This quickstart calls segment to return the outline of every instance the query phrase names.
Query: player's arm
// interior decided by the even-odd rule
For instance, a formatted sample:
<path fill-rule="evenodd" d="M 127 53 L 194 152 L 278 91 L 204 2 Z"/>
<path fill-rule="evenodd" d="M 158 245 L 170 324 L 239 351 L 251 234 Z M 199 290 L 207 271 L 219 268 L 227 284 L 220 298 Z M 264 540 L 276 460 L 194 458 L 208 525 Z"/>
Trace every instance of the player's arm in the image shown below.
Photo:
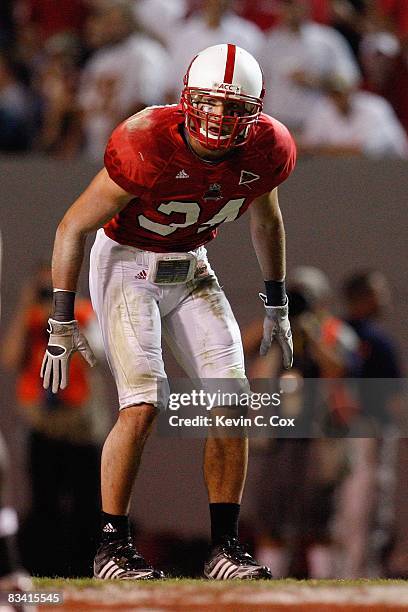
<path fill-rule="evenodd" d="M 249 209 L 250 213 L 250 225 L 252 241 L 263 276 L 265 281 L 284 281 L 286 273 L 285 233 L 283 221 L 278 201 L 278 187 L 261 196 L 254 200 Z M 282 297 L 282 304 L 285 300 L 285 294 L 276 297 Z M 277 303 L 273 305 L 281 305 Z"/>
<path fill-rule="evenodd" d="M 95 363 L 95 358 L 84 335 L 80 331 L 74 315 L 75 292 L 84 254 L 84 247 L 87 234 L 101 227 L 110 219 L 123 209 L 134 196 L 125 191 L 112 180 L 105 169 L 100 171 L 88 187 L 69 209 L 58 226 L 55 239 L 52 265 L 54 293 L 53 311 L 49 320 L 49 329 L 50 335 L 41 370 L 44 388 L 51 387 L 54 394 L 59 388 L 64 389 L 68 384 L 69 362 L 73 353 L 77 350 L 92 367 Z"/>
<path fill-rule="evenodd" d="M 293 349 L 290 326 L 288 318 L 288 304 L 285 286 L 286 264 L 285 231 L 278 200 L 278 191 L 276 187 L 271 191 L 255 199 L 250 208 L 250 228 L 252 241 L 265 283 L 265 294 L 260 294 L 265 304 L 266 314 L 264 322 L 264 332 L 260 350 L 262 356 L 266 354 L 275 337 L 282 349 L 284 368 L 290 368 L 293 360 Z"/>
<path fill-rule="evenodd" d="M 79 197 L 68 210 L 59 225 L 55 237 L 52 265 L 53 281 L 54 288 L 75 292 L 84 254 L 84 247 L 87 234 L 92 232 L 101 227 L 125 207 L 134 196 L 125 191 L 110 178 L 107 172 L 104 168 L 96 176 L 87 188 Z"/>

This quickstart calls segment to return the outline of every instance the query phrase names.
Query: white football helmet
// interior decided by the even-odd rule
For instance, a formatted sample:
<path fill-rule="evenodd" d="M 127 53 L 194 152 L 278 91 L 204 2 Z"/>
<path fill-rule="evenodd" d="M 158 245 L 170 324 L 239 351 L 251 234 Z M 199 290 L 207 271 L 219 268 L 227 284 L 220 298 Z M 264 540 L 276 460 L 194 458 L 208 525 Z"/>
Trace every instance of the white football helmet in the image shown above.
<path fill-rule="evenodd" d="M 185 115 L 185 123 L 188 133 L 208 149 L 227 149 L 232 146 L 242 145 L 248 140 L 251 129 L 256 123 L 261 112 L 264 94 L 263 75 L 257 60 L 248 52 L 233 44 L 221 44 L 206 48 L 193 59 L 184 78 L 184 87 L 181 97 L 181 102 Z"/>

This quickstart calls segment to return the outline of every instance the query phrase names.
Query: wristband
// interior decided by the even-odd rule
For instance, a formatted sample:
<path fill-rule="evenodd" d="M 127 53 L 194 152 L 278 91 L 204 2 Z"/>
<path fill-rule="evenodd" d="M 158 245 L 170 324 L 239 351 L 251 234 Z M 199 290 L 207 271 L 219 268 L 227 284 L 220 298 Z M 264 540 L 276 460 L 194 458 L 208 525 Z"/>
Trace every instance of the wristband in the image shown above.
<path fill-rule="evenodd" d="M 264 281 L 265 285 L 265 290 L 267 298 L 266 302 L 266 306 L 281 306 L 285 305 L 287 299 L 286 294 L 285 280 L 280 281 L 270 280 Z"/>
<path fill-rule="evenodd" d="M 72 291 L 54 289 L 53 298 L 53 308 L 51 318 L 57 321 L 62 322 L 70 322 L 75 319 L 74 310 L 74 305 L 76 292 Z"/>

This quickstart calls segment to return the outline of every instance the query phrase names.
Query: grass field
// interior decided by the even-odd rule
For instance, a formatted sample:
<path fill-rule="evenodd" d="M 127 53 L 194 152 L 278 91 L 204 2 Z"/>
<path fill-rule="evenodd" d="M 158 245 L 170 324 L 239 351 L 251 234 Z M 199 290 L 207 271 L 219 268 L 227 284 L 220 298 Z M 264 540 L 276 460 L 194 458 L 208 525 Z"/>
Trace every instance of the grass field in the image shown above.
<path fill-rule="evenodd" d="M 291 612 L 336 612 L 345 611 L 383 612 L 408 610 L 408 581 L 386 580 L 364 580 L 352 581 L 328 580 L 320 581 L 310 580 L 306 581 L 288 580 L 236 582 L 232 581 L 221 582 L 200 580 L 173 579 L 164 581 L 140 582 L 101 581 L 89 579 L 68 580 L 45 578 L 34 578 L 35 589 L 42 591 L 58 591 L 63 593 L 64 604 L 56 606 L 42 606 L 44 610 L 76 610 L 92 611 L 117 610 L 126 611 L 137 610 L 147 612 L 175 611 L 230 612 Z"/>

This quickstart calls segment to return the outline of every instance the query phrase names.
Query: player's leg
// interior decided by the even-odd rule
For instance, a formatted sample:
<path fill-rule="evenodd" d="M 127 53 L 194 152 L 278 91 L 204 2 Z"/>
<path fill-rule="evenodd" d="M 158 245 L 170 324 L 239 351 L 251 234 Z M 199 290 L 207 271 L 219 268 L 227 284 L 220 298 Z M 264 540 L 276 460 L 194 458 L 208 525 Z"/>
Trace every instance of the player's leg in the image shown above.
<path fill-rule="evenodd" d="M 101 478 L 102 508 L 105 513 L 116 515 L 126 515 L 129 511 L 130 497 L 139 466 L 143 449 L 156 415 L 157 409 L 151 404 L 144 403 L 134 406 L 130 406 L 120 411 L 116 422 L 106 440 L 103 448 L 101 464 Z"/>
<path fill-rule="evenodd" d="M 202 379 L 237 379 L 237 389 L 241 390 L 246 384 L 243 353 L 239 329 L 229 304 L 215 277 L 209 277 L 196 285 L 195 289 L 179 306 L 163 319 L 163 332 L 177 359 L 190 376 Z M 206 441 L 204 453 L 204 475 L 209 497 L 210 503 L 240 503 L 245 481 L 248 453 L 247 439 L 244 429 L 234 428 L 236 436 L 221 436 L 212 429 Z M 224 409 L 220 406 L 218 412 Z"/>
<path fill-rule="evenodd" d="M 245 373 L 243 352 L 239 328 L 228 302 L 215 277 L 211 275 L 195 284 L 193 291 L 179 304 L 177 308 L 163 319 L 163 327 L 165 334 L 177 357 L 188 373 L 194 372 L 199 379 L 234 379 L 238 393 L 248 388 Z M 204 574 L 210 578 L 270 578 L 269 570 L 258 565 L 240 546 L 238 540 L 238 520 L 247 467 L 248 453 L 248 442 L 245 430 L 235 426 L 234 431 L 224 432 L 221 436 L 219 431 L 211 429 L 205 444 L 204 455 L 204 475 L 209 497 L 213 548 Z M 233 410 L 235 407 L 219 407 L 212 413 Z"/>
<path fill-rule="evenodd" d="M 220 432 L 216 428 L 211 429 L 205 443 L 204 452 L 204 476 L 210 504 L 228 503 L 240 505 L 246 477 L 248 458 L 248 439 L 243 431 L 235 431 L 238 427 L 234 425 L 234 430 L 229 433 L 224 431 Z M 227 410 L 214 409 L 214 413 L 227 413 Z"/>
<path fill-rule="evenodd" d="M 105 579 L 158 579 L 163 577 L 162 573 L 154 570 L 136 550 L 131 537 L 128 515 L 132 489 L 137 473 L 143 449 L 156 413 L 156 407 L 146 403 L 125 408 L 120 411 L 118 418 L 104 445 L 101 466 L 102 516 L 102 532 L 101 543 L 94 561 L 94 577 Z"/>
<path fill-rule="evenodd" d="M 99 233 L 91 254 L 90 286 L 92 302 L 100 323 L 107 357 L 118 389 L 120 411 L 117 421 L 104 444 L 101 469 L 102 497 L 102 542 L 95 559 L 94 568 L 95 576 L 101 578 L 135 579 L 160 578 L 162 574 L 152 569 L 136 551 L 130 537 L 128 514 L 132 489 L 143 449 L 160 402 L 157 386 L 157 378 L 165 378 L 161 352 L 161 322 L 157 302 L 160 296 L 158 288 L 145 281 L 135 278 L 143 267 L 143 252 L 136 256 L 136 250 L 122 247 Z"/>

